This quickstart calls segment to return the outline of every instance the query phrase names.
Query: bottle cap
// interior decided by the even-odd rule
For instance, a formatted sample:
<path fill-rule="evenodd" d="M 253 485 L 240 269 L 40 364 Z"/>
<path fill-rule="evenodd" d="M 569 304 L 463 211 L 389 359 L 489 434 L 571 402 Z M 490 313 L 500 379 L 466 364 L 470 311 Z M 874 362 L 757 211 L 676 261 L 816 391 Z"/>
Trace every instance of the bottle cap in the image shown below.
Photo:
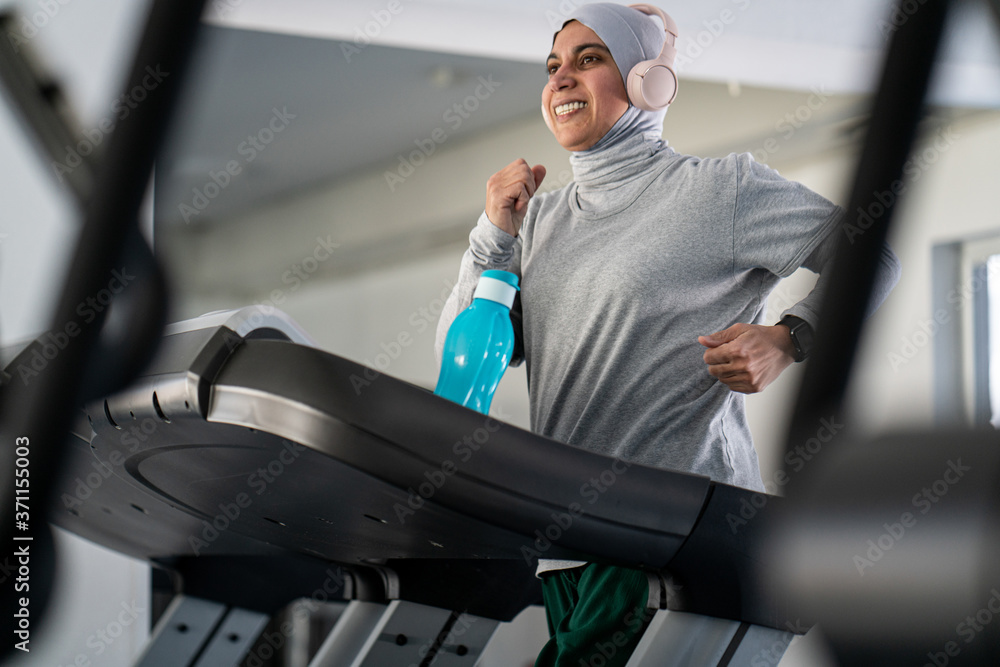
<path fill-rule="evenodd" d="M 481 298 L 501 303 L 508 308 L 512 306 L 516 293 L 519 289 L 517 275 L 507 271 L 497 270 L 487 270 L 482 273 L 474 294 L 474 299 Z"/>

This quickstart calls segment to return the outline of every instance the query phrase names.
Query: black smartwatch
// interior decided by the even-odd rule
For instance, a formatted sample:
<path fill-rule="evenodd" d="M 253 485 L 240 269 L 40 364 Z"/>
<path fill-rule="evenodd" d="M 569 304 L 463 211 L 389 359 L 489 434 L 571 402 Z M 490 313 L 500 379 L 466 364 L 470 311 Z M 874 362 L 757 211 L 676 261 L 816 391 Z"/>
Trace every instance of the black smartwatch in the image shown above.
<path fill-rule="evenodd" d="M 794 358 L 795 362 L 802 362 L 807 358 L 813 346 L 814 338 L 814 333 L 809 323 L 798 317 L 787 315 L 780 320 L 777 324 L 788 327 L 795 352 Z"/>

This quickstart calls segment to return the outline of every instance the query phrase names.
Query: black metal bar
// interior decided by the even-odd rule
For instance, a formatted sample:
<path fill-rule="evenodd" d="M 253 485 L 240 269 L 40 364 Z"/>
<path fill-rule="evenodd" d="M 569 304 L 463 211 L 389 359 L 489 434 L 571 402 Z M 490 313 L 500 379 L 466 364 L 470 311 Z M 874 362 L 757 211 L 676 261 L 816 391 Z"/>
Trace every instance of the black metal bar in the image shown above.
<path fill-rule="evenodd" d="M 78 149 L 73 164 L 65 156 L 85 138 L 57 80 L 40 66 L 29 44 L 16 45 L 15 40 L 0 40 L 0 81 L 6 89 L 26 133 L 34 138 L 42 162 L 58 181 L 72 192 L 81 211 L 85 210 L 92 194 L 102 155 Z M 99 365 L 89 367 L 86 375 L 86 396 L 107 394 L 118 390 L 126 378 L 133 377 L 149 361 L 149 341 L 157 339 L 166 313 L 168 293 L 162 269 L 136 225 L 130 225 L 122 259 L 123 272 L 130 274 L 130 282 L 115 299 L 114 306 L 108 310 L 133 326 L 115 328 L 119 333 L 126 329 L 128 334 L 114 339 L 105 328 L 96 355 Z M 0 34 L 13 30 L 13 14 L 0 14 Z"/>
<path fill-rule="evenodd" d="M 16 48 L 13 40 L 0 39 L 0 81 L 8 92 L 10 99 L 25 130 L 34 137 L 43 152 L 42 159 L 48 158 L 52 163 L 62 163 L 66 146 L 74 146 L 79 140 L 79 123 L 72 114 L 58 82 L 40 67 L 28 43 Z M 79 202 L 85 202 L 94 187 L 95 171 L 91 156 L 80 156 L 81 163 L 61 174 Z M 15 34 L 13 13 L 0 14 L 0 35 Z"/>
<path fill-rule="evenodd" d="M 831 287 L 822 305 L 815 351 L 805 370 L 788 434 L 786 449 L 790 452 L 815 434 L 822 418 L 843 417 L 843 403 L 882 249 L 902 190 L 903 170 L 923 114 L 925 98 L 948 9 L 948 0 L 927 0 L 912 15 L 898 10 L 909 18 L 893 34 L 885 61 L 863 150 L 858 164 L 850 198 L 841 228 L 842 235 L 832 270 Z"/>
<path fill-rule="evenodd" d="M 433 641 L 419 667 L 430 667 L 435 660 L 438 654 L 448 637 L 457 621 L 462 613 L 458 611 L 452 611 L 443 626 Z"/>
<path fill-rule="evenodd" d="M 45 522 L 50 507 L 73 412 L 80 402 L 85 369 L 90 366 L 106 310 L 91 309 L 95 314 L 89 321 L 78 312 L 78 306 L 108 287 L 137 217 L 158 148 L 166 134 L 168 123 L 192 49 L 205 0 L 154 0 L 123 94 L 130 97 L 130 115 L 120 121 L 108 140 L 107 150 L 85 211 L 83 228 L 49 331 L 67 333 L 66 341 L 28 383 L 15 378 L 0 393 L 0 452 L 4 453 L 0 483 L 0 554 L 10 559 L 25 542 L 14 542 L 14 537 L 34 536 L 47 529 Z M 17 437 L 30 439 L 30 530 L 15 530 L 14 448 Z M 2 609 L 0 656 L 12 650 L 18 621 L 13 615 L 24 592 L 16 592 L 9 579 L 0 593 Z M 37 633 L 44 601 L 29 595 L 31 626 Z M 35 571 L 37 585 L 52 572 Z M 42 554 L 34 551 L 30 557 L 40 564 Z M 155 347 L 155 338 L 137 344 Z"/>
<path fill-rule="evenodd" d="M 715 667 L 729 667 L 735 655 L 751 626 L 745 622 L 740 624 L 725 651 Z"/>
<path fill-rule="evenodd" d="M 988 5 L 993 11 L 996 27 L 1000 30 L 1000 0 L 986 0 Z"/>

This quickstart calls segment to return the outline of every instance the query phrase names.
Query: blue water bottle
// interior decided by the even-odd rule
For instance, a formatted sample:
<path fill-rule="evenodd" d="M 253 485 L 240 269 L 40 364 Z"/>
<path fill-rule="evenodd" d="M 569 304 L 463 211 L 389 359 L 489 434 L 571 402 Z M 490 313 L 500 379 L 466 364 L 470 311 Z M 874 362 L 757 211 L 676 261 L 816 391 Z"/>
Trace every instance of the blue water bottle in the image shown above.
<path fill-rule="evenodd" d="M 494 392 L 510 361 L 514 345 L 514 334 L 510 316 L 510 308 L 519 289 L 517 275 L 503 270 L 490 270 L 483 272 L 475 291 L 472 304 L 455 318 L 448 331 L 444 345 L 442 363 L 439 379 L 434 393 L 484 414 L 488 412 Z"/>

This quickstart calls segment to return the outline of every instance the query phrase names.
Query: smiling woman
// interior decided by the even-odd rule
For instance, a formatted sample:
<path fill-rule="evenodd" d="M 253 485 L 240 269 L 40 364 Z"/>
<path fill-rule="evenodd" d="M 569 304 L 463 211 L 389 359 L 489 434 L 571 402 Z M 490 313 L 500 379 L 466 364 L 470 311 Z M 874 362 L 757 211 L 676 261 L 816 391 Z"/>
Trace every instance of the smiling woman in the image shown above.
<path fill-rule="evenodd" d="M 471 236 L 456 288 L 443 311 L 437 334 L 438 355 L 452 321 L 471 301 L 473 289 L 483 271 L 497 269 L 518 274 L 522 290 L 511 311 L 517 341 L 511 365 L 527 364 L 531 429 L 554 439 L 635 463 L 699 473 L 732 485 L 763 491 L 760 469 L 747 422 L 742 394 L 761 392 L 791 364 L 806 357 L 827 267 L 843 211 L 821 196 L 754 161 L 749 153 L 712 160 L 678 154 L 661 139 L 665 112 L 677 89 L 671 65 L 677 33 L 674 21 L 651 6 L 598 3 L 578 8 L 556 33 L 546 64 L 548 79 L 541 93 L 543 119 L 559 145 L 569 151 L 574 180 L 560 190 L 539 192 L 547 169 L 518 158 L 488 179 L 485 210 Z M 537 572 L 542 580 L 550 637 L 535 663 L 540 667 L 574 664 L 626 665 L 646 625 L 622 622 L 645 606 L 649 591 L 644 572 L 602 564 L 539 559 Z M 785 311 L 779 324 L 764 325 L 765 297 L 781 279 L 802 266 L 821 273 L 818 289 Z M 657 104 L 650 104 L 643 86 L 632 86 L 635 71 L 646 74 L 650 60 L 670 74 Z M 894 285 L 899 270 L 894 254 L 886 247 L 873 309 Z"/>
<path fill-rule="evenodd" d="M 572 21 L 556 35 L 552 51 L 546 62 L 549 78 L 542 92 L 543 114 L 557 141 L 567 150 L 576 151 L 589 149 L 600 140 L 625 112 L 629 105 L 623 80 L 609 50 L 593 30 L 576 21 Z"/>

